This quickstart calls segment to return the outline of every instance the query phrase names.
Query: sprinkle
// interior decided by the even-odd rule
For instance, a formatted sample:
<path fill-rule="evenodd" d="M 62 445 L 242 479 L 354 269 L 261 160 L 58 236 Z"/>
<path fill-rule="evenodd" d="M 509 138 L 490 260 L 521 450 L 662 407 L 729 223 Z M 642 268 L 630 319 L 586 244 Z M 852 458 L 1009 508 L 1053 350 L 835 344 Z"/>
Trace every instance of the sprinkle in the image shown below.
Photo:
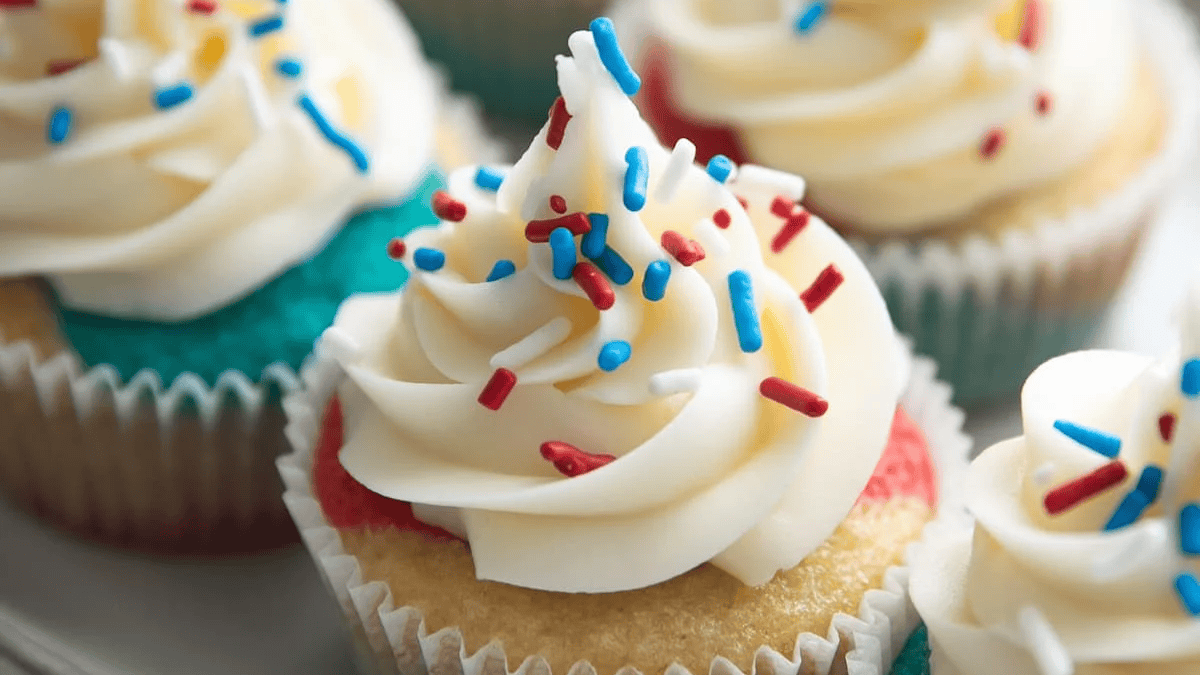
<path fill-rule="evenodd" d="M 1200 556 L 1200 504 L 1194 503 L 1189 503 L 1182 508 L 1179 515 L 1180 527 L 1180 546 L 1183 554 L 1189 556 Z"/>
<path fill-rule="evenodd" d="M 747 199 L 743 197 L 734 195 L 744 211 L 749 209 L 749 204 Z"/>
<path fill-rule="evenodd" d="M 565 317 L 560 316 L 551 320 L 514 344 L 495 354 L 490 361 L 490 366 L 494 368 L 506 368 L 512 370 L 521 368 L 560 344 L 569 337 L 573 327 L 571 321 Z"/>
<path fill-rule="evenodd" d="M 549 205 L 552 211 L 558 214 L 562 214 L 566 212 L 567 208 L 567 204 L 565 198 L 559 195 L 552 195 L 549 199 Z"/>
<path fill-rule="evenodd" d="M 572 117 L 566 107 L 565 100 L 560 96 L 555 101 L 550 109 L 548 126 L 546 140 L 548 146 L 555 150 L 559 149 L 563 140 L 568 123 Z"/>
<path fill-rule="evenodd" d="M 688 368 L 657 373 L 651 376 L 649 382 L 650 393 L 655 396 L 667 396 L 682 393 L 690 393 L 696 391 L 700 386 L 702 371 L 697 368 Z"/>
<path fill-rule="evenodd" d="M 1032 653 L 1042 675 L 1071 675 L 1075 670 L 1074 661 L 1046 617 L 1033 606 L 1025 606 L 1018 613 L 1018 622 L 1022 636 Z"/>
<path fill-rule="evenodd" d="M 607 236 L 609 225 L 609 217 L 604 214 L 593 213 L 588 215 L 590 230 L 582 235 L 580 249 L 584 256 L 591 258 L 597 258 L 602 256 L 607 245 Z"/>
<path fill-rule="evenodd" d="M 614 371 L 629 360 L 631 356 L 631 344 L 622 340 L 616 340 L 606 343 L 601 349 L 598 356 L 598 365 L 600 369 L 606 372 L 610 372 Z"/>
<path fill-rule="evenodd" d="M 498 368 L 493 374 L 479 396 L 477 401 L 484 407 L 494 411 L 499 410 L 517 383 L 517 377 L 514 372 L 505 368 Z"/>
<path fill-rule="evenodd" d="M 1035 111 L 1040 116 L 1046 116 L 1051 112 L 1053 105 L 1053 100 L 1050 94 L 1044 91 L 1038 93 L 1035 98 Z"/>
<path fill-rule="evenodd" d="M 443 221 L 460 222 L 467 216 L 467 208 L 464 202 L 456 200 L 448 193 L 439 189 L 433 194 L 432 201 L 432 208 L 436 216 Z"/>
<path fill-rule="evenodd" d="M 827 2 L 819 0 L 810 3 L 803 12 L 799 14 L 794 24 L 794 28 L 796 32 L 802 35 L 808 34 L 823 19 L 827 12 L 828 6 Z"/>
<path fill-rule="evenodd" d="M 680 139 L 675 145 L 660 179 L 656 194 L 657 199 L 661 202 L 669 202 L 673 198 L 687 171 L 694 163 L 696 151 L 695 145 L 687 139 Z"/>
<path fill-rule="evenodd" d="M 563 280 L 571 279 L 577 260 L 577 256 L 573 234 L 567 228 L 559 227 L 552 231 L 548 241 L 553 255 L 552 268 L 553 274 L 556 279 Z"/>
<path fill-rule="evenodd" d="M 708 175 L 718 182 L 723 184 L 728 180 L 734 169 L 734 164 L 728 157 L 719 154 L 712 157 L 705 168 Z"/>
<path fill-rule="evenodd" d="M 727 229 L 731 225 L 732 219 L 730 214 L 726 209 L 717 210 L 712 217 L 714 224 L 721 229 Z"/>
<path fill-rule="evenodd" d="M 1176 578 L 1175 583 L 1175 588 L 1185 610 L 1189 612 L 1192 616 L 1200 617 L 1200 581 L 1193 574 L 1187 573 L 1183 573 Z"/>
<path fill-rule="evenodd" d="M 540 451 L 543 457 L 552 462 L 555 468 L 567 477 L 575 477 L 585 474 L 609 464 L 616 459 L 613 455 L 587 453 L 567 443 L 559 441 L 547 441 L 540 446 Z"/>
<path fill-rule="evenodd" d="M 88 62 L 88 59 L 63 59 L 51 61 L 47 64 L 46 71 L 47 76 L 56 76 L 71 71 L 80 66 Z"/>
<path fill-rule="evenodd" d="M 1003 129 L 997 128 L 993 128 L 986 133 L 982 142 L 981 142 L 979 151 L 982 159 L 989 160 L 995 157 L 1003 147 L 1006 141 L 1006 135 Z"/>
<path fill-rule="evenodd" d="M 1139 478 L 1138 483 L 1135 489 L 1145 495 L 1150 503 L 1156 501 L 1159 495 L 1164 473 L 1163 469 L 1154 465 L 1147 465 L 1143 470 Z"/>
<path fill-rule="evenodd" d="M 1169 443 L 1172 441 L 1176 422 L 1176 416 L 1171 413 L 1166 413 L 1159 417 L 1158 424 L 1160 435 L 1163 441 Z"/>
<path fill-rule="evenodd" d="M 1079 425 L 1065 420 L 1054 421 L 1054 428 L 1076 442 L 1108 458 L 1116 458 L 1120 451 L 1121 442 L 1118 437 L 1096 429 Z"/>
<path fill-rule="evenodd" d="M 827 401 L 814 393 L 795 384 L 777 377 L 768 377 L 760 383 L 759 391 L 762 396 L 768 399 L 781 404 L 806 416 L 813 418 L 821 417 L 827 412 L 829 405 Z"/>
<path fill-rule="evenodd" d="M 683 266 L 688 267 L 704 259 L 706 254 L 702 246 L 694 240 L 687 238 L 674 230 L 666 230 L 661 237 L 661 246 Z"/>
<path fill-rule="evenodd" d="M 608 281 L 596 266 L 589 262 L 579 262 L 573 271 L 573 278 L 596 308 L 603 311 L 611 308 L 615 302 L 615 293 Z"/>
<path fill-rule="evenodd" d="M 1083 476 L 1067 483 L 1047 493 L 1044 499 L 1044 507 L 1048 514 L 1052 516 L 1060 514 L 1106 491 L 1122 482 L 1129 475 L 1126 466 L 1119 460 L 1114 460 Z"/>
<path fill-rule="evenodd" d="M 807 289 L 800 294 L 800 298 L 809 312 L 811 313 L 821 306 L 844 281 L 844 276 L 836 266 L 831 263 L 824 269 Z"/>
<path fill-rule="evenodd" d="M 624 177 L 623 200 L 624 205 L 628 210 L 636 212 L 644 208 L 646 201 L 646 193 L 649 173 L 647 153 L 643 147 L 635 146 L 628 149 L 625 156 L 627 167 Z"/>
<path fill-rule="evenodd" d="M 387 253 L 390 258 L 394 260 L 401 260 L 404 256 L 407 249 L 406 244 L 402 238 L 393 238 L 387 246 Z"/>
<path fill-rule="evenodd" d="M 291 79 L 299 78 L 303 71 L 303 65 L 298 59 L 287 57 L 280 57 L 275 64 L 275 70 L 282 76 Z"/>
<path fill-rule="evenodd" d="M 659 260 L 649 263 L 643 278 L 642 289 L 644 298 L 653 302 L 663 299 L 671 273 L 671 268 L 669 262 L 665 260 Z"/>
<path fill-rule="evenodd" d="M 413 259 L 414 263 L 417 268 L 427 272 L 433 272 L 442 268 L 445 263 L 445 253 L 437 249 L 421 247 L 415 250 L 413 254 Z"/>
<path fill-rule="evenodd" d="M 1040 46 L 1042 31 L 1042 15 L 1041 0 L 1026 0 L 1022 22 L 1022 26 L 1017 42 L 1030 51 Z"/>
<path fill-rule="evenodd" d="M 249 26 L 249 33 L 251 37 L 257 38 L 282 29 L 284 20 L 282 15 L 275 15 L 256 21 Z"/>
<path fill-rule="evenodd" d="M 624 93 L 628 96 L 633 96 L 640 90 L 641 81 L 628 62 L 620 48 L 612 21 L 605 17 L 600 17 L 593 20 L 590 26 L 601 61 Z"/>
<path fill-rule="evenodd" d="M 58 107 L 52 111 L 48 121 L 47 130 L 47 137 L 49 142 L 53 144 L 59 144 L 64 142 L 70 134 L 72 128 L 73 116 L 71 110 L 65 107 Z"/>
<path fill-rule="evenodd" d="M 610 246 L 606 246 L 601 255 L 590 259 L 601 270 L 617 285 L 625 285 L 632 281 L 634 274 L 632 267 Z"/>
<path fill-rule="evenodd" d="M 514 274 L 516 270 L 515 264 L 511 260 L 501 259 L 496 262 L 486 279 L 487 283 L 499 280 Z"/>
<path fill-rule="evenodd" d="M 565 228 L 573 235 L 580 235 L 587 234 L 591 229 L 591 222 L 586 214 L 581 211 L 549 219 L 531 220 L 525 228 L 525 238 L 532 243 L 544 243 L 549 242 L 551 233 L 556 229 Z"/>
<path fill-rule="evenodd" d="M 1137 521 L 1152 502 L 1142 491 L 1136 489 L 1126 495 L 1104 527 L 1104 531 L 1114 531 L 1131 525 Z"/>
<path fill-rule="evenodd" d="M 477 186 L 483 189 L 495 192 L 499 189 L 504 179 L 504 175 L 498 170 L 488 167 L 480 167 L 477 172 L 475 178 L 475 182 Z"/>
<path fill-rule="evenodd" d="M 763 342 L 760 323 L 754 301 L 752 281 L 750 276 L 746 271 L 736 270 L 728 275 L 728 283 L 735 325 L 738 336 L 740 348 L 747 353 L 753 353 L 761 349 Z"/>
<path fill-rule="evenodd" d="M 778 195 L 772 202 L 770 209 L 773 214 L 785 220 L 784 224 L 771 241 L 771 252 L 778 254 L 782 252 L 801 231 L 809 224 L 810 214 L 794 201 Z"/>
<path fill-rule="evenodd" d="M 190 84 L 183 82 L 167 88 L 161 89 L 155 92 L 154 98 L 154 102 L 157 108 L 162 109 L 169 109 L 185 102 L 191 98 L 193 94 L 193 90 Z"/>
<path fill-rule="evenodd" d="M 1200 395 L 1200 359 L 1192 359 L 1183 364 L 1180 385 L 1182 393 L 1189 398 L 1195 398 Z"/>
<path fill-rule="evenodd" d="M 369 170 L 370 164 L 368 157 L 362 148 L 348 137 L 337 131 L 316 105 L 308 94 L 301 94 L 297 100 L 301 108 L 305 111 L 326 140 L 346 153 L 360 173 L 365 173 Z"/>
<path fill-rule="evenodd" d="M 188 12 L 204 15 L 212 15 L 217 9 L 219 4 L 214 0 L 191 0 L 187 5 Z"/>

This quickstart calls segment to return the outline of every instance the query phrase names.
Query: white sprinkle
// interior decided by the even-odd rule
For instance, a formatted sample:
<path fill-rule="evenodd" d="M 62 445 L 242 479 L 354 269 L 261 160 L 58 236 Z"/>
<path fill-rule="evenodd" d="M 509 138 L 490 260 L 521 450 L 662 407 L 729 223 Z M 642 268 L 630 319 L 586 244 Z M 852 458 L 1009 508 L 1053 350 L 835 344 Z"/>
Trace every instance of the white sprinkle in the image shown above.
<path fill-rule="evenodd" d="M 133 75 L 133 56 L 125 45 L 113 38 L 101 38 L 98 42 L 98 49 L 105 62 L 109 64 L 117 80 L 128 81 Z"/>
<path fill-rule="evenodd" d="M 1026 606 L 1019 611 L 1018 620 L 1021 632 L 1037 663 L 1042 675 L 1074 675 L 1074 662 L 1046 617 L 1036 607 Z"/>
<path fill-rule="evenodd" d="M 320 351 L 342 364 L 351 363 L 358 360 L 362 352 L 360 344 L 351 336 L 343 330 L 335 326 L 325 330 L 320 339 L 319 346 Z"/>
<path fill-rule="evenodd" d="M 175 51 L 154 65 L 151 71 L 150 79 L 157 89 L 171 86 L 185 79 L 189 64 L 188 55 L 182 51 Z"/>
<path fill-rule="evenodd" d="M 691 368 L 660 372 L 651 376 L 649 382 L 649 392 L 655 396 L 667 396 L 680 393 L 690 393 L 696 391 L 700 384 L 701 370 L 697 368 Z"/>
<path fill-rule="evenodd" d="M 246 90 L 248 106 L 259 128 L 264 130 L 272 128 L 275 122 L 275 115 L 265 88 L 262 83 L 255 68 L 248 63 L 239 70 L 239 75 Z"/>
<path fill-rule="evenodd" d="M 675 145 L 658 185 L 655 196 L 658 201 L 666 203 L 672 200 L 688 169 L 692 167 L 695 159 L 696 147 L 692 142 L 686 139 L 680 139 Z"/>
<path fill-rule="evenodd" d="M 696 224 L 694 231 L 697 240 L 704 249 L 707 257 L 714 258 L 722 258 L 730 253 L 730 244 L 720 230 L 710 218 Z"/>
<path fill-rule="evenodd" d="M 788 173 L 751 164 L 745 164 L 740 167 L 736 177 L 730 184 L 735 187 L 766 187 L 773 195 L 782 195 L 794 201 L 800 201 L 805 194 L 806 184 L 803 178 Z"/>
<path fill-rule="evenodd" d="M 1048 486 L 1052 481 L 1056 471 L 1056 467 L 1054 463 L 1047 461 L 1038 467 L 1034 472 L 1032 476 L 1035 485 L 1042 487 Z"/>
<path fill-rule="evenodd" d="M 557 317 L 544 325 L 513 345 L 495 354 L 490 361 L 491 368 L 505 368 L 515 371 L 539 357 L 566 340 L 570 335 L 572 328 L 572 322 L 565 317 Z"/>

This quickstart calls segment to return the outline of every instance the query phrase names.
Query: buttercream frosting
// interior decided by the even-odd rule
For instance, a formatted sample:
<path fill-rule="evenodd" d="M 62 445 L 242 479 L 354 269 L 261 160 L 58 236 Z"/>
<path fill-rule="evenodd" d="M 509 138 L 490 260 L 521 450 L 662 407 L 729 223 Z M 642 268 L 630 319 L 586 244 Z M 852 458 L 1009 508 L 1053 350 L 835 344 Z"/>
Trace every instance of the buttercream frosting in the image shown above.
<path fill-rule="evenodd" d="M 68 307 L 113 316 L 175 321 L 206 314 L 242 297 L 320 247 L 349 215 L 368 204 L 399 199 L 415 186 L 431 160 L 436 112 L 434 81 L 407 26 L 385 0 L 248 0 L 143 2 L 132 0 L 46 0 L 0 8 L 0 276 L 46 275 Z"/>
<path fill-rule="evenodd" d="M 913 232 L 953 222 L 995 198 L 1050 181 L 1087 161 L 1114 131 L 1135 84 L 1141 61 L 1134 23 L 1135 4 L 1126 0 L 937 0 L 916 3 L 873 0 L 838 0 L 816 24 L 802 31 L 795 26 L 807 3 L 784 0 L 749 0 L 732 4 L 718 0 L 653 0 L 648 3 L 648 30 L 662 47 L 669 64 L 673 104 L 694 120 L 730 128 L 752 161 L 806 176 L 810 200 L 821 212 L 854 227 L 877 232 Z"/>
<path fill-rule="evenodd" d="M 880 295 L 862 264 L 836 234 L 814 217 L 783 247 L 777 235 L 800 210 L 803 182 L 793 176 L 745 165 L 726 184 L 692 163 L 687 142 L 670 152 L 660 146 L 603 63 L 592 32 L 575 33 L 557 67 L 564 104 L 494 190 L 494 170 L 463 169 L 452 174 L 441 211 L 453 220 L 408 236 L 406 260 L 418 269 L 400 294 L 351 298 L 322 342 L 348 375 L 339 392 L 346 418 L 346 440 L 339 459 L 355 480 L 384 497 L 412 502 L 418 518 L 454 532 L 469 542 L 478 577 L 539 589 L 574 592 L 620 591 L 655 584 L 709 561 L 749 584 L 765 584 L 777 570 L 791 568 L 833 532 L 862 492 L 883 451 L 907 365 Z M 611 295 L 611 306 L 583 290 L 590 282 L 558 277 L 551 245 L 526 234 L 557 213 L 608 216 L 602 256 L 587 235 L 574 238 L 573 252 L 590 252 Z M 803 414 L 758 393 L 770 376 L 803 388 L 829 408 Z M 832 264 L 844 281 L 810 312 L 799 295 Z M 762 348 L 747 344 L 747 326 L 732 308 L 738 282 L 753 288 L 748 311 L 762 331 Z M 603 465 L 581 475 L 543 443 L 566 443 L 586 453 L 575 459 Z M 501 367 L 510 370 L 516 384 L 495 409 L 483 405 Z M 651 300 L 645 272 L 656 265 L 671 270 L 661 300 Z"/>

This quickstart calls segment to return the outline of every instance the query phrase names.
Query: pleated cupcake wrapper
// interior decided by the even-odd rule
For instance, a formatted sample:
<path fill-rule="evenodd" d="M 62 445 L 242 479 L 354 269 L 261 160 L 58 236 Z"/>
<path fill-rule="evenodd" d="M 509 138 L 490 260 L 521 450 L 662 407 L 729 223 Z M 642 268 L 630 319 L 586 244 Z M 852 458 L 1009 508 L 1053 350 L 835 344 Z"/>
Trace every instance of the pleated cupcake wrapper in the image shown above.
<path fill-rule="evenodd" d="M 284 403 L 289 417 L 287 433 L 295 452 L 280 459 L 279 468 L 286 487 L 284 499 L 308 548 L 349 623 L 361 672 L 373 675 L 445 673 L 460 675 L 552 675 L 548 664 L 539 657 L 529 657 L 517 665 L 509 661 L 502 645 L 494 641 L 473 654 L 466 653 L 462 636 L 456 627 L 427 626 L 419 609 L 399 605 L 384 582 L 364 580 L 359 562 L 343 548 L 338 532 L 330 526 L 312 492 L 311 478 L 314 448 L 328 400 L 343 376 L 336 364 L 323 357 L 303 372 L 306 386 Z M 750 675 L 887 675 L 893 660 L 919 622 L 907 593 L 908 568 L 895 566 L 887 571 L 881 587 L 866 592 L 857 616 L 836 615 L 825 638 L 808 632 L 798 636 L 793 653 L 786 656 L 764 645 L 757 651 Z M 941 506 L 934 522 L 966 518 L 960 491 L 971 442 L 961 431 L 964 414 L 950 404 L 951 388 L 934 379 L 935 363 L 916 357 L 901 404 L 925 434 L 938 469 Z M 711 662 L 710 675 L 742 675 L 743 671 L 720 656 Z M 581 659 L 565 675 L 596 675 L 595 669 Z M 670 675 L 686 675 L 691 671 L 675 664 L 666 671 Z M 639 672 L 629 666 L 618 672 L 628 675 Z"/>

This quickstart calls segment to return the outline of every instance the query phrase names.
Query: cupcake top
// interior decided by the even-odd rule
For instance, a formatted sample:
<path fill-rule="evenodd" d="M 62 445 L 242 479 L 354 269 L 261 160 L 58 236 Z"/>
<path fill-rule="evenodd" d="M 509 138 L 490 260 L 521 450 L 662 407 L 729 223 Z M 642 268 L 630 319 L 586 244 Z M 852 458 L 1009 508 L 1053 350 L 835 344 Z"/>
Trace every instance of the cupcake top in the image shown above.
<path fill-rule="evenodd" d="M 1188 673 L 1200 672 L 1200 294 L 1193 295 L 1179 352 L 1157 361 L 1117 351 L 1087 351 L 1064 356 L 1046 363 L 1029 378 L 1022 396 L 1025 436 L 988 448 L 972 465 L 966 487 L 969 508 L 977 520 L 973 542 L 938 543 L 913 577 L 913 597 L 928 625 L 939 673 L 1028 675 L 1067 673 Z"/>
<path fill-rule="evenodd" d="M 105 315 L 179 321 L 225 306 L 310 254 L 354 211 L 372 202 L 398 199 L 410 191 L 431 159 L 436 109 L 434 83 L 408 28 L 385 0 L 181 0 L 169 2 L 124 0 L 28 0 L 0 6 L 0 276 L 46 275 L 68 306 Z"/>
<path fill-rule="evenodd" d="M 469 542 L 477 577 L 539 589 L 575 592 L 621 591 L 656 584 L 710 561 L 748 584 L 760 584 L 797 563 L 835 530 L 862 492 L 884 449 L 907 365 L 879 293 L 861 263 L 835 233 L 796 204 L 804 191 L 801 179 L 753 166 L 735 167 L 720 157 L 703 169 L 693 163 L 694 145 L 681 141 L 672 152 L 658 145 L 628 97 L 639 87 L 605 18 L 569 38 L 571 55 L 557 61 L 562 97 L 520 161 L 509 169 L 458 170 L 433 202 L 444 223 L 409 236 L 402 255 L 416 272 L 401 294 L 350 299 L 322 341 L 349 375 L 340 392 L 347 424 L 341 463 L 356 480 L 383 497 L 411 502 L 418 519 L 451 531 Z"/>
<path fill-rule="evenodd" d="M 726 126 L 753 161 L 804 175 L 809 182 L 811 202 L 823 212 L 865 232 L 906 233 L 943 225 L 1000 196 L 1047 182 L 1086 162 L 1115 130 L 1136 81 L 1141 60 L 1132 21 L 1135 6 L 1126 0 L 973 0 L 786 2 L 777 0 L 651 0 L 648 26 L 669 62 L 672 102 L 685 115 L 704 123 Z"/>

